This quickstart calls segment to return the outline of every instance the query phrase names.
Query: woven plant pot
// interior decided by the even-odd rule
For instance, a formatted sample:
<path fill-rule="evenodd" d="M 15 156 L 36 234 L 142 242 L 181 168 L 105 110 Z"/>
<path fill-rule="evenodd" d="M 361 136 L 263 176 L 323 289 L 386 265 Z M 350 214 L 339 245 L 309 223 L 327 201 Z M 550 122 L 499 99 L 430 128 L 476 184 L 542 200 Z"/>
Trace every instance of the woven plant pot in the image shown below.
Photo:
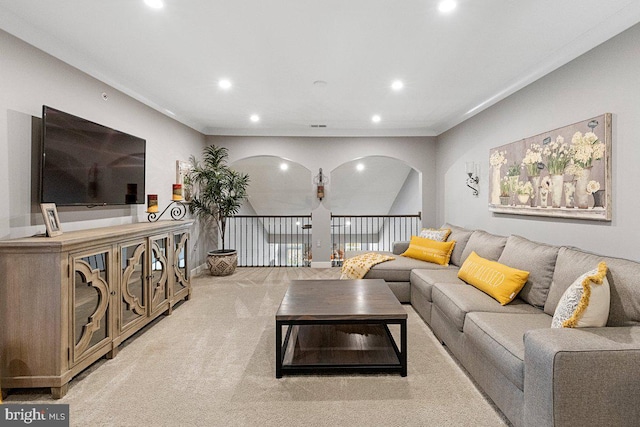
<path fill-rule="evenodd" d="M 237 250 L 218 250 L 214 251 L 208 251 L 207 262 L 211 276 L 227 276 L 233 274 L 237 266 Z"/>

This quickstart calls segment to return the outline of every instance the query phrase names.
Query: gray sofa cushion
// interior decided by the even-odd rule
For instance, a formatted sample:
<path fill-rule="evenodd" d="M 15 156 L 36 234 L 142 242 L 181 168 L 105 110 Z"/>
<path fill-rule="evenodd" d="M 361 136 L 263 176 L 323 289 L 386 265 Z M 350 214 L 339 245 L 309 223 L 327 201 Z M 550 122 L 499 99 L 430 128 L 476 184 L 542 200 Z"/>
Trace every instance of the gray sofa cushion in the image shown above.
<path fill-rule="evenodd" d="M 552 317 L 540 311 L 535 314 L 491 313 L 483 312 L 468 313 L 464 328 L 464 333 L 468 340 L 472 344 L 490 360 L 498 370 L 502 373 L 521 390 L 524 390 L 524 335 L 527 330 L 550 328 Z"/>
<path fill-rule="evenodd" d="M 379 253 L 394 256 L 395 260 L 386 261 L 376 265 L 371 268 L 364 278 L 367 279 L 382 279 L 388 282 L 409 282 L 412 269 L 445 269 L 449 267 L 394 254 L 390 252 L 377 252 Z"/>
<path fill-rule="evenodd" d="M 463 331 L 463 327 L 466 314 L 470 312 L 524 313 L 539 313 L 543 311 L 517 298 L 510 303 L 503 306 L 497 301 L 485 293 L 470 285 L 461 286 L 457 284 L 437 283 L 432 286 L 432 301 L 459 331 Z"/>
<path fill-rule="evenodd" d="M 528 279 L 518 296 L 525 301 L 535 306 L 542 308 L 545 304 L 552 280 L 559 247 L 533 242 L 519 236 L 512 235 L 507 238 L 506 244 L 498 262 L 514 268 L 530 272 Z"/>
<path fill-rule="evenodd" d="M 494 261 L 497 261 L 501 255 L 506 244 L 507 237 L 494 235 L 481 230 L 478 230 L 473 232 L 466 245 L 462 254 L 462 264 L 474 250 L 480 257 Z"/>
<path fill-rule="evenodd" d="M 450 264 L 460 267 L 463 259 L 462 254 L 468 241 L 470 237 L 473 233 L 473 230 L 470 230 L 460 227 L 446 223 L 440 228 L 447 228 L 452 230 L 446 241 L 456 241 L 455 245 L 450 258 Z"/>
<path fill-rule="evenodd" d="M 606 326 L 631 326 L 640 324 L 640 263 L 623 259 L 597 255 L 566 247 L 562 247 L 559 251 L 552 283 L 544 309 L 547 314 L 552 315 L 563 293 L 579 276 L 596 267 L 600 261 L 605 261 L 609 269 L 607 276 L 610 285 L 611 297 L 609 318 Z"/>
<path fill-rule="evenodd" d="M 410 278 L 412 290 L 417 288 L 430 303 L 432 300 L 432 288 L 435 283 L 448 283 L 466 285 L 464 281 L 460 280 L 457 276 L 459 269 L 456 267 L 451 267 L 447 269 L 433 270 L 427 270 L 423 269 L 417 270 L 412 270 Z"/>
<path fill-rule="evenodd" d="M 400 241 L 398 242 L 393 242 L 392 252 L 395 254 L 399 255 L 403 253 L 408 249 L 410 242 L 411 241 Z"/>

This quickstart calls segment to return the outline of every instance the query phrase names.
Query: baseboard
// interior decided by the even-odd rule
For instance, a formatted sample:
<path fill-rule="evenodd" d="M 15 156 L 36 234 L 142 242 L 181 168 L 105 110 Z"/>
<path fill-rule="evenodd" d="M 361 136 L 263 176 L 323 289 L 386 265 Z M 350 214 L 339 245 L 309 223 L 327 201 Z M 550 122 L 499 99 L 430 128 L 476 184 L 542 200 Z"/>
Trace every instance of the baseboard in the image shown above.
<path fill-rule="evenodd" d="M 198 266 L 190 271 L 191 277 L 196 277 L 200 275 L 205 272 L 208 268 L 207 264 L 205 263 Z"/>
<path fill-rule="evenodd" d="M 332 266 L 332 265 L 331 261 L 325 262 L 313 262 L 312 260 L 311 264 L 311 268 L 331 268 Z"/>

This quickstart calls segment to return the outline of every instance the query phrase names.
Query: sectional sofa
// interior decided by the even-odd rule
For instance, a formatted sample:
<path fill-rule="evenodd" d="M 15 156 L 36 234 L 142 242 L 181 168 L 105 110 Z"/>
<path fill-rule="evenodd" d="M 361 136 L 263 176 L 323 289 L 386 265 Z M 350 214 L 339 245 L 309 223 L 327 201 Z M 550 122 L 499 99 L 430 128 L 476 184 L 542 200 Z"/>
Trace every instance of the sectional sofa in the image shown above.
<path fill-rule="evenodd" d="M 401 302 L 410 303 L 442 342 L 495 404 L 515 426 L 640 426 L 640 263 L 588 253 L 572 247 L 560 247 L 534 242 L 518 236 L 498 236 L 479 230 L 470 230 L 446 224 L 452 231 L 448 239 L 456 241 L 448 267 L 400 256 L 408 246 L 408 242 L 395 243 L 393 250 L 396 259 L 375 265 L 364 278 L 384 279 Z M 605 261 L 609 269 L 607 276 L 611 292 L 609 317 L 605 328 L 551 328 L 553 314 L 564 291 L 580 276 L 596 267 L 600 261 Z M 512 267 L 530 272 L 528 280 L 516 299 L 504 306 L 488 295 L 459 279 L 457 273 L 464 260 L 474 251 L 480 256 Z"/>

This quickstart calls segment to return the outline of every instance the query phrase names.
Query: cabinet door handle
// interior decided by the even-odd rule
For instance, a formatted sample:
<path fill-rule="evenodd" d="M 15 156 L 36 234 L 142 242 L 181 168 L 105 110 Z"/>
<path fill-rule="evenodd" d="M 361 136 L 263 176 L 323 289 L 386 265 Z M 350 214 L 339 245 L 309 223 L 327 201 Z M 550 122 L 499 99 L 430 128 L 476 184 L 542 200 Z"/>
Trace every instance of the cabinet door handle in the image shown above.
<path fill-rule="evenodd" d="M 109 293 L 113 296 L 117 295 L 116 294 L 115 290 L 114 290 Z"/>

